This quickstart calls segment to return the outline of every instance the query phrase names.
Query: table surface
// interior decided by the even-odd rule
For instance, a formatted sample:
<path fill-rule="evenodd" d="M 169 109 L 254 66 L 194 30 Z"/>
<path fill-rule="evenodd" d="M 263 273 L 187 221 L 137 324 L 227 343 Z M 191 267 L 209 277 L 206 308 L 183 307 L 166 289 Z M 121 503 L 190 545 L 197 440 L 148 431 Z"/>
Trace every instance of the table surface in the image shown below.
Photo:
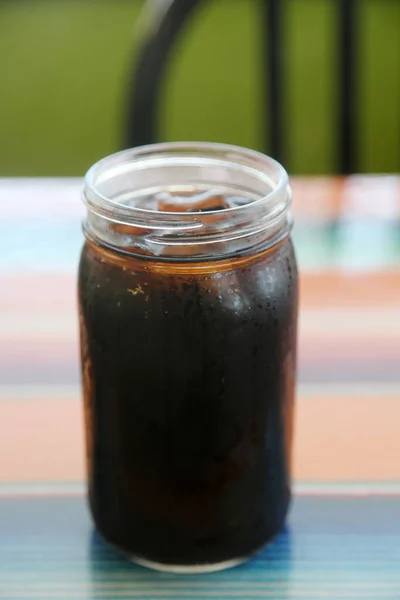
<path fill-rule="evenodd" d="M 180 576 L 155 573 L 127 562 L 105 546 L 95 533 L 87 511 L 84 493 L 83 430 L 79 380 L 76 305 L 76 268 L 82 236 L 79 224 L 83 211 L 80 198 L 81 179 L 0 179 L 0 598 L 53 600 L 58 599 L 174 598 L 296 599 L 400 599 L 400 177 L 294 178 L 293 182 L 295 225 L 294 238 L 301 271 L 301 305 L 294 472 L 295 497 L 286 529 L 253 561 L 229 571 L 201 576 Z"/>

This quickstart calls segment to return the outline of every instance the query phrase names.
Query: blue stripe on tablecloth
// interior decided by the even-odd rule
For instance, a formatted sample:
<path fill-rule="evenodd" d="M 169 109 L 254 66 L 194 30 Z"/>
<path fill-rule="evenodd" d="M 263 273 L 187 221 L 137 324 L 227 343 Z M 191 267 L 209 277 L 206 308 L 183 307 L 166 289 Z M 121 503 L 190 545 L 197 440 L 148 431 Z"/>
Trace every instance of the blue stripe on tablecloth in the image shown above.
<path fill-rule="evenodd" d="M 256 559 L 233 570 L 200 576 L 181 576 L 152 572 L 129 563 L 106 546 L 94 532 L 82 498 L 0 500 L 0 597 L 26 600 L 35 598 L 43 600 L 64 599 L 96 600 L 102 598 L 146 598 L 156 600 L 162 598 L 187 598 L 204 599 L 238 598 L 245 600 L 260 598 L 293 600 L 318 598 L 331 600 L 365 598 L 398 600 L 400 596 L 400 498 L 304 498 L 296 499 L 287 527 Z"/>

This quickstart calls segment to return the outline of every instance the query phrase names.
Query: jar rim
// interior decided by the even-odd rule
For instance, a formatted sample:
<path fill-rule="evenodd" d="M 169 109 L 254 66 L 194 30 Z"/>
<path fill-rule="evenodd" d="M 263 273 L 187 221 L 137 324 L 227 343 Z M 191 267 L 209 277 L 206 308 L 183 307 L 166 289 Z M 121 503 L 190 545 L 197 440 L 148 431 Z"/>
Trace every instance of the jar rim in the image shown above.
<path fill-rule="evenodd" d="M 254 150 L 231 145 L 211 142 L 170 142 L 149 145 L 121 151 L 102 159 L 93 165 L 86 174 L 83 200 L 87 208 L 87 216 L 84 226 L 86 233 L 108 246 L 118 250 L 132 252 L 135 246 L 142 253 L 158 256 L 191 256 L 214 257 L 245 250 L 264 241 L 271 245 L 280 237 L 284 237 L 292 229 L 290 212 L 291 194 L 286 170 L 274 159 Z M 214 191 L 230 196 L 247 197 L 249 201 L 239 206 L 203 211 L 167 211 L 131 205 L 139 199 L 162 191 L 188 189 Z"/>
<path fill-rule="evenodd" d="M 193 152 L 194 158 L 203 152 L 226 153 L 226 158 L 246 158 L 260 163 L 259 168 L 268 166 L 273 167 L 278 175 L 278 181 L 274 183 L 274 187 L 265 195 L 251 202 L 252 206 L 278 195 L 289 183 L 288 174 L 282 165 L 275 159 L 255 150 L 235 145 L 217 142 L 182 142 L 178 141 L 143 145 L 138 147 L 125 149 L 107 156 L 94 163 L 88 170 L 84 179 L 86 189 L 103 202 L 111 205 L 116 208 L 123 206 L 119 202 L 115 202 L 100 191 L 96 184 L 96 179 L 102 171 L 110 167 L 112 162 L 130 158 L 130 163 L 146 159 L 148 155 L 161 154 L 165 157 L 169 151 L 182 153 Z M 182 212 L 174 211 L 161 211 L 130 206 L 129 210 L 133 213 L 142 213 L 154 216 L 167 213 L 182 218 Z M 208 214 L 219 213 L 238 212 L 249 207 L 248 204 L 235 207 L 207 211 Z M 186 214 L 194 215 L 194 211 Z"/>

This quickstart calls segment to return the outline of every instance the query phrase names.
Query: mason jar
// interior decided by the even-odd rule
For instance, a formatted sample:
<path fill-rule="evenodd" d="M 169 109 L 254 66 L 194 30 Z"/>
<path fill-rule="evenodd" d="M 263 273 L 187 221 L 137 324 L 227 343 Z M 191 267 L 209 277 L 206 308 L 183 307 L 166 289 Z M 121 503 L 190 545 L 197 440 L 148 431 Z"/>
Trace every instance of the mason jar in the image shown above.
<path fill-rule="evenodd" d="M 286 171 L 271 158 L 247 149 L 214 143 L 167 143 L 123 151 L 99 161 L 87 173 L 83 197 L 87 209 L 84 224 L 85 238 L 79 269 L 79 309 L 89 500 L 94 521 L 105 540 L 139 563 L 158 569 L 182 572 L 210 571 L 238 564 L 262 548 L 283 526 L 290 499 L 290 475 L 296 354 L 297 301 L 298 297 L 296 261 L 291 240 L 290 190 Z"/>

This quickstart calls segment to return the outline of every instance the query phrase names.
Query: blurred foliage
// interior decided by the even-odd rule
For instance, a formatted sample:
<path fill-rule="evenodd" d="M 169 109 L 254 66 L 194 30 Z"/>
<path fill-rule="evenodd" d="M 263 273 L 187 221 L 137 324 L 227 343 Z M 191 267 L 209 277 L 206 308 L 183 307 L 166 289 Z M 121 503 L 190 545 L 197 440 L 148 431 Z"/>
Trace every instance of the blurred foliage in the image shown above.
<path fill-rule="evenodd" d="M 141 0 L 3 0 L 0 4 L 0 175 L 81 175 L 96 159 L 123 147 L 127 84 L 134 55 L 138 18 L 142 5 Z M 178 41 L 162 98 L 160 139 L 203 139 L 229 142 L 262 149 L 265 106 L 262 99 L 263 73 L 260 44 L 262 35 L 258 9 L 260 0 L 209 0 Z M 335 21 L 335 0 L 283 0 L 287 8 L 285 56 L 287 100 L 285 108 L 288 156 L 287 165 L 295 173 L 328 173 L 333 171 L 336 144 Z M 360 102 L 358 116 L 361 171 L 397 171 L 400 165 L 400 0 L 361 0 L 360 7 Z"/>

